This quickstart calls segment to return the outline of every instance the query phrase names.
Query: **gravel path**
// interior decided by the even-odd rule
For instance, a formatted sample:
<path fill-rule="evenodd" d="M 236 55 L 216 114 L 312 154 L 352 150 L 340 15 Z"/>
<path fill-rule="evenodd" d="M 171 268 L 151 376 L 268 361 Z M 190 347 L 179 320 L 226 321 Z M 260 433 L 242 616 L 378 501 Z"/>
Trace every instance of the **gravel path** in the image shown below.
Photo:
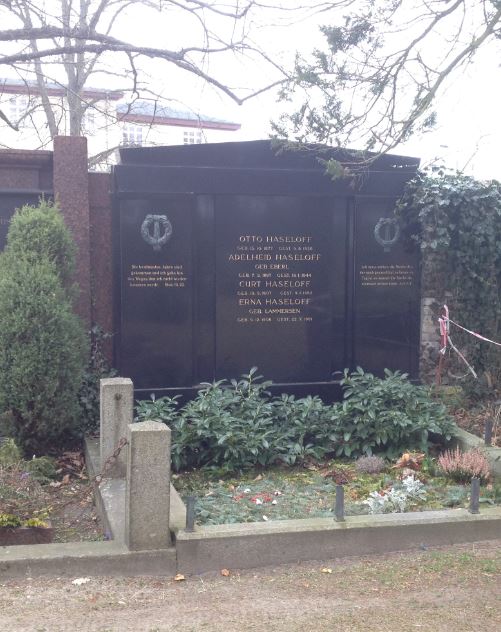
<path fill-rule="evenodd" d="M 75 583 L 70 579 L 30 579 L 6 581 L 0 585 L 0 631 L 5 632 L 133 632 L 217 632 L 275 631 L 300 632 L 367 632 L 415 630 L 434 632 L 487 632 L 501 629 L 501 540 L 411 553 L 315 562 L 238 572 L 230 570 L 229 576 L 213 573 L 177 581 L 172 578 L 93 578 Z"/>

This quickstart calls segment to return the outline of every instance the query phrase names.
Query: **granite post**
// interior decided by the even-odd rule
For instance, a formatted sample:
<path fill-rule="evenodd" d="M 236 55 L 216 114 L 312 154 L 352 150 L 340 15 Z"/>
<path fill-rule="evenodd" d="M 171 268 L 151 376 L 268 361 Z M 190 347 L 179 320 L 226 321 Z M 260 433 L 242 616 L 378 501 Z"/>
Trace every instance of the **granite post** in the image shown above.
<path fill-rule="evenodd" d="M 155 421 L 147 421 L 129 425 L 128 432 L 129 449 L 127 461 L 125 535 L 125 542 L 130 550 L 143 550 L 164 549 L 170 546 L 169 518 L 170 500 L 170 469 L 171 431 L 165 424 Z"/>
<path fill-rule="evenodd" d="M 91 324 L 90 241 L 89 178 L 87 157 L 87 139 L 83 137 L 77 137 L 55 136 L 54 141 L 53 166 L 53 186 L 55 198 L 59 203 L 65 222 L 72 234 L 77 247 L 77 263 L 76 278 L 79 288 L 79 294 L 75 310 L 89 328 Z"/>
<path fill-rule="evenodd" d="M 100 380 L 100 444 L 101 468 L 105 465 L 107 459 L 113 455 L 121 439 L 127 439 L 128 426 L 133 420 L 133 382 L 128 378 L 119 378 L 108 378 Z M 126 456 L 127 449 L 123 448 L 115 460 L 106 471 L 106 476 L 113 478 L 125 478 L 127 461 Z"/>

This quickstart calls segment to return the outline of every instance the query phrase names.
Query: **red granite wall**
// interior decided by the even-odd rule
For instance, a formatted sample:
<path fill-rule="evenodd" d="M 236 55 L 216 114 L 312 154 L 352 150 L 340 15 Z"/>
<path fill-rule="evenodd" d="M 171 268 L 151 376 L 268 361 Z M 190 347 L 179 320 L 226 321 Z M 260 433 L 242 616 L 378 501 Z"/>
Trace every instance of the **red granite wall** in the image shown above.
<path fill-rule="evenodd" d="M 52 168 L 53 154 L 49 151 L 38 151 L 16 150 L 7 149 L 9 150 L 0 150 L 0 190 L 19 190 L 40 191 L 52 189 Z"/>
<path fill-rule="evenodd" d="M 54 138 L 53 171 L 54 194 L 59 204 L 66 223 L 74 238 L 77 248 L 77 271 L 76 278 L 80 291 L 76 308 L 78 313 L 88 328 L 91 324 L 90 250 L 89 177 L 87 163 L 87 140 L 83 137 L 61 137 Z"/>
<path fill-rule="evenodd" d="M 110 174 L 104 174 L 90 173 L 89 178 L 90 232 L 90 254 L 91 304 L 92 323 L 98 325 L 107 333 L 113 333 L 113 292 L 112 237 L 112 208 L 110 191 L 111 179 Z"/>

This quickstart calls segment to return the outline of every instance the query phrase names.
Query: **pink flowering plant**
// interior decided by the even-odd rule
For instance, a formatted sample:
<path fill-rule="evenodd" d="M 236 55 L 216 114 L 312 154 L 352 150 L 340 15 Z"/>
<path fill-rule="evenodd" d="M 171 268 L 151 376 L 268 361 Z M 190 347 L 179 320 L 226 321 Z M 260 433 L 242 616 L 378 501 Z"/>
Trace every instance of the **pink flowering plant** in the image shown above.
<path fill-rule="evenodd" d="M 447 450 L 438 457 L 438 464 L 444 475 L 459 483 L 469 483 L 472 477 L 479 478 L 482 483 L 486 483 L 490 477 L 490 470 L 488 461 L 484 452 L 477 448 L 464 452 L 457 447 L 455 450 Z"/>

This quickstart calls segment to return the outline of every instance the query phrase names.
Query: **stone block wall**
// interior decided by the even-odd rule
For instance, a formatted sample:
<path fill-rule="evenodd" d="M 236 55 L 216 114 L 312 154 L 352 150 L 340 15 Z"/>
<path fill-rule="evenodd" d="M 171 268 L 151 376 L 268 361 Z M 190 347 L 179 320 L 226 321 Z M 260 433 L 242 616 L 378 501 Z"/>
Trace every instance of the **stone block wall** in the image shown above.
<path fill-rule="evenodd" d="M 443 306 L 447 301 L 446 286 L 446 258 L 444 253 L 433 253 L 423 256 L 421 271 L 421 341 L 420 364 L 420 377 L 423 382 L 431 384 L 435 381 L 440 349 L 440 332 L 438 320 Z"/>

